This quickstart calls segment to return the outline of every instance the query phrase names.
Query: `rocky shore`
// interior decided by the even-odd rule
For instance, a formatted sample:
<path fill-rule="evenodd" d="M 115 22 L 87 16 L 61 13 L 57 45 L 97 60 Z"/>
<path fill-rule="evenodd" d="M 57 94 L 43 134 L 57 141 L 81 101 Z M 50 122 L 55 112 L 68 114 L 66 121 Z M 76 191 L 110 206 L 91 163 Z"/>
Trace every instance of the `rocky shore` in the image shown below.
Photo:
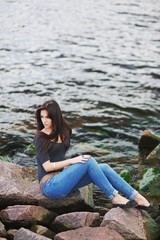
<path fill-rule="evenodd" d="M 134 240 L 138 239 L 145 240 L 158 240 L 160 237 L 160 228 L 159 209 L 158 207 L 160 195 L 159 190 L 159 181 L 160 177 L 159 166 L 159 161 L 154 167 L 154 161 L 151 161 L 151 156 L 156 155 L 152 153 L 148 158 L 152 164 L 147 169 L 141 177 L 138 188 L 141 191 L 147 192 L 147 196 L 154 198 L 157 205 L 157 211 L 149 214 L 144 211 L 136 209 L 132 209 L 112 208 L 109 206 L 103 209 L 103 215 L 95 208 L 93 200 L 93 186 L 91 185 L 83 188 L 69 196 L 60 200 L 54 200 L 46 198 L 42 193 L 37 180 L 37 171 L 35 168 L 25 167 L 12 163 L 0 161 L 0 240 L 8 239 L 9 240 L 32 240 L 30 239 L 39 240 L 51 239 L 58 240 L 89 240 L 93 239 L 108 240 L 125 240 L 130 239 Z"/>
<path fill-rule="evenodd" d="M 92 189 L 92 185 L 81 189 L 81 191 L 77 192 L 62 200 L 52 200 L 45 197 L 42 193 L 38 183 L 35 179 L 37 174 L 36 169 L 24 167 L 11 163 L 0 161 L 0 168 L 1 172 L 0 181 L 0 205 L 1 209 L 0 216 L 1 221 L 0 224 L 0 239 L 13 239 L 17 240 L 24 239 L 35 239 L 39 240 L 48 239 L 60 240 L 83 239 L 96 239 L 144 239 L 155 239 L 159 236 L 158 225 L 152 217 L 136 209 L 130 209 L 126 210 L 119 208 L 112 208 L 109 210 L 106 209 L 106 213 L 101 219 L 99 212 L 94 210 Z"/>

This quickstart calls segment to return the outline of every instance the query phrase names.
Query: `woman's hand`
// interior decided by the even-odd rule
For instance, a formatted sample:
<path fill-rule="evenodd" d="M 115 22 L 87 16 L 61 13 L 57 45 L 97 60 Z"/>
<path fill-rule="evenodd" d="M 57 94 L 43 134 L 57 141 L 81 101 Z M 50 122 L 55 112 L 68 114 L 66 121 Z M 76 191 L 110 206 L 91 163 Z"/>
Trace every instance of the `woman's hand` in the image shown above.
<path fill-rule="evenodd" d="M 70 160 L 70 164 L 81 163 L 86 163 L 84 162 L 88 161 L 88 159 L 92 156 L 90 155 L 82 155 L 80 156 L 76 156 L 78 157 L 72 158 Z"/>
<path fill-rule="evenodd" d="M 62 161 L 54 162 L 52 162 L 49 160 L 44 163 L 42 164 L 44 165 L 42 165 L 46 172 L 55 171 L 69 166 L 70 165 L 78 163 L 84 163 L 88 161 L 88 159 L 92 156 L 90 155 L 83 155 L 73 158 Z"/>

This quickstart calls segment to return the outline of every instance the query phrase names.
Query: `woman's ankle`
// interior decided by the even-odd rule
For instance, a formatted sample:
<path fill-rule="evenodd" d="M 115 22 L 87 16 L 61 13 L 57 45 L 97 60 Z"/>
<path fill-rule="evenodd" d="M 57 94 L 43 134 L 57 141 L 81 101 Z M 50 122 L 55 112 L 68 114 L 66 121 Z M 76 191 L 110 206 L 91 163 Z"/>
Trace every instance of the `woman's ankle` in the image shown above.
<path fill-rule="evenodd" d="M 129 200 L 126 198 L 118 194 L 116 195 L 115 196 L 112 200 L 112 203 L 115 204 L 126 204 Z"/>
<path fill-rule="evenodd" d="M 147 199 L 140 194 L 138 193 L 135 198 L 134 200 L 140 205 L 147 206 L 151 205 L 150 204 Z"/>

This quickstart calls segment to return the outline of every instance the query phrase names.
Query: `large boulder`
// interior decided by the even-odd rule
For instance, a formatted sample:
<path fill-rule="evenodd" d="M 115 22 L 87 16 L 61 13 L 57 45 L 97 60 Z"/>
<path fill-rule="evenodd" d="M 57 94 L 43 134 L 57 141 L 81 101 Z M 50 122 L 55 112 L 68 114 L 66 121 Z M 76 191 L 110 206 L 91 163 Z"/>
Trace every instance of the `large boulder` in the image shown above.
<path fill-rule="evenodd" d="M 124 211 L 123 209 L 119 208 L 114 208 L 112 209 L 106 213 L 101 224 L 101 228 L 105 226 L 115 230 L 121 234 L 124 237 L 128 239 L 134 239 L 132 240 L 141 239 L 145 240 L 147 239 L 146 234 L 144 227 L 144 221 L 142 216 L 140 212 L 134 209 L 129 209 Z"/>
<path fill-rule="evenodd" d="M 152 224 L 149 225 L 149 219 L 147 215 L 147 219 L 139 210 L 135 209 L 124 209 L 117 207 L 119 208 L 113 208 L 106 213 L 100 226 L 109 228 L 115 230 L 119 233 L 126 239 L 134 240 L 138 239 L 145 240 L 150 239 L 155 240 L 153 239 L 158 239 L 157 236 L 159 236 L 159 227 L 157 223 L 153 224 L 154 220 L 152 218 Z M 153 232 L 155 232 L 155 234 L 156 238 L 153 238 Z M 151 216 L 150 218 L 150 224 L 151 222 Z"/>
<path fill-rule="evenodd" d="M 43 195 L 37 180 L 37 172 L 36 168 L 25 167 L 12 163 L 4 162 L 0 160 L 0 173 L 1 171 L 0 178 L 0 205 L 1 209 L 11 205 L 24 204 L 38 205 L 43 206 L 48 209 L 54 210 L 58 213 L 62 213 L 70 211 L 88 210 L 92 210 L 94 205 L 93 204 L 93 193 L 92 186 L 87 186 L 74 193 L 69 196 L 59 200 L 55 200 L 47 198 Z"/>

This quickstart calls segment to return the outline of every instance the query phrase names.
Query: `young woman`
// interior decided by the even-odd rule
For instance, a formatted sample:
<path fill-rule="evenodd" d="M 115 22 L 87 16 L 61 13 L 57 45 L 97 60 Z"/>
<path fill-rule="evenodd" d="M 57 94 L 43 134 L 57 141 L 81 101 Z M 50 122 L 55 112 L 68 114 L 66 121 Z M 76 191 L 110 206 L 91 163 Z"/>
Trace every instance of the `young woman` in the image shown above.
<path fill-rule="evenodd" d="M 44 194 L 47 197 L 55 199 L 59 199 L 65 197 L 73 191 L 87 185 L 92 182 L 98 186 L 112 202 L 113 206 L 128 207 L 138 207 L 147 208 L 151 205 L 147 200 L 125 181 L 107 164 L 98 164 L 96 160 L 90 155 L 83 155 L 68 159 L 65 159 L 65 154 L 70 145 L 71 128 L 63 116 L 60 108 L 58 104 L 55 100 L 46 101 L 46 102 L 36 110 L 37 133 L 36 133 L 34 141 L 36 149 L 38 168 L 38 178 Z M 118 192 L 121 192 L 125 197 L 121 196 Z"/>

